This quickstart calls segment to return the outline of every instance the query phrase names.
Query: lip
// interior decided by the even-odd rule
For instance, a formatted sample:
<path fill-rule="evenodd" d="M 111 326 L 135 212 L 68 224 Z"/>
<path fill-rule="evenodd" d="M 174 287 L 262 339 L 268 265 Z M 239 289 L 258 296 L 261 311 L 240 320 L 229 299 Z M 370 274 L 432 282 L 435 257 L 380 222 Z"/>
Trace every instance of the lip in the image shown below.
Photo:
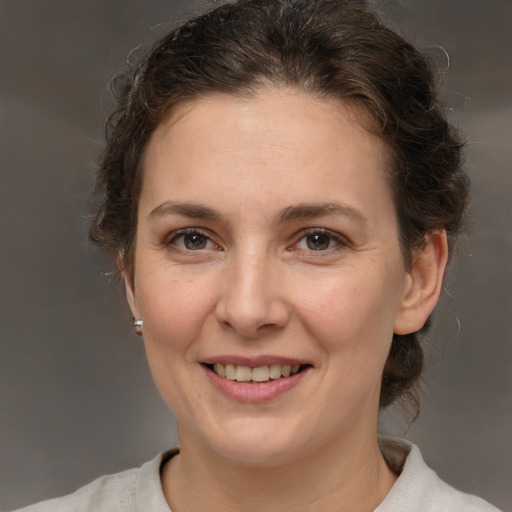
<path fill-rule="evenodd" d="M 233 381 L 220 376 L 215 373 L 204 364 L 200 366 L 202 367 L 213 386 L 225 396 L 241 403 L 258 403 L 271 401 L 279 397 L 288 391 L 294 388 L 305 378 L 312 368 L 311 366 L 306 367 L 305 369 L 291 376 L 259 383 L 251 382 L 253 383 Z M 248 366 L 253 366 L 246 361 L 235 363 L 230 361 L 240 361 L 241 359 L 237 357 L 229 361 L 225 358 L 221 359 L 228 364 L 244 364 Z M 272 361 L 277 364 L 301 364 L 299 363 L 289 363 L 287 358 L 285 363 L 280 363 L 274 358 Z M 259 358 L 257 363 L 254 367 L 272 363 L 262 363 Z M 219 361 L 206 364 L 214 364 Z"/>
<path fill-rule="evenodd" d="M 217 364 L 221 364 L 225 365 L 228 364 L 250 366 L 248 367 L 255 368 L 261 366 L 274 364 L 289 365 L 307 365 L 312 366 L 310 361 L 301 360 L 292 358 L 273 355 L 263 355 L 252 357 L 228 355 L 223 356 L 216 356 L 204 359 L 201 363 L 210 365 Z"/>

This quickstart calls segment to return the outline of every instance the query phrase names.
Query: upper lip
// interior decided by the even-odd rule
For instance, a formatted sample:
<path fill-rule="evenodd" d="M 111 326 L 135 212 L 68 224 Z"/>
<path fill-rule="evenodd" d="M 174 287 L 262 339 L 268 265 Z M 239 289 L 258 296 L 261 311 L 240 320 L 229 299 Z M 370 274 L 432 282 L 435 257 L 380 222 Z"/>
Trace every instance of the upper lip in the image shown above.
<path fill-rule="evenodd" d="M 248 366 L 254 368 L 266 365 L 278 364 L 283 365 L 301 365 L 312 364 L 305 360 L 294 358 L 275 355 L 262 355 L 251 357 L 235 355 L 222 355 L 218 356 L 214 356 L 206 358 L 200 362 L 207 365 L 219 364 L 227 365 L 227 364 Z"/>

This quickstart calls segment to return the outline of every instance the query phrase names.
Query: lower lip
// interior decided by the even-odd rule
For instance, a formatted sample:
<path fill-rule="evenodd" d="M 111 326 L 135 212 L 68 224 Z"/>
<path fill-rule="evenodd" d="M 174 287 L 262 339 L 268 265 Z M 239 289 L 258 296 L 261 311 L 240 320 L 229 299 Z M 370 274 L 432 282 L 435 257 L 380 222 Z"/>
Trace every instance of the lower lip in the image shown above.
<path fill-rule="evenodd" d="M 203 367 L 207 375 L 214 387 L 226 396 L 239 402 L 246 403 L 256 403 L 269 401 L 278 397 L 298 385 L 301 380 L 309 373 L 309 367 L 296 374 L 278 379 L 259 383 L 254 383 L 233 381 L 219 376 L 207 367 Z"/>

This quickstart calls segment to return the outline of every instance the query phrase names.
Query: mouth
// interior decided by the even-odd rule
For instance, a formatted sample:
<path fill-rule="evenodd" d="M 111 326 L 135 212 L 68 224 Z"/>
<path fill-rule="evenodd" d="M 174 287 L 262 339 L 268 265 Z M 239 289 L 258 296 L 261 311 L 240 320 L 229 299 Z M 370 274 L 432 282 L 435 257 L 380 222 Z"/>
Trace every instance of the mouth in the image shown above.
<path fill-rule="evenodd" d="M 285 379 L 302 372 L 312 366 L 308 364 L 272 364 L 253 367 L 245 365 L 228 364 L 216 363 L 212 364 L 202 363 L 206 368 L 220 377 L 227 380 L 231 381 L 256 384 Z"/>

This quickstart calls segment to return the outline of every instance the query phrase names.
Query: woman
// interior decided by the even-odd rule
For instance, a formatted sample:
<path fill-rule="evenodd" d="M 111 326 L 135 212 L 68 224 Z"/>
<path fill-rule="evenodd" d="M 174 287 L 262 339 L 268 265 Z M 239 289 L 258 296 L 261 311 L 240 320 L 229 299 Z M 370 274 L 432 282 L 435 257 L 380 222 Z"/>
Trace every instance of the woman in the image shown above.
<path fill-rule="evenodd" d="M 460 164 L 461 143 L 447 124 L 436 101 L 433 73 L 425 57 L 384 26 L 358 1 L 242 0 L 216 8 L 170 32 L 119 85 L 119 109 L 111 119 L 97 187 L 101 202 L 91 229 L 91 239 L 115 251 L 137 333 L 143 335 L 150 366 L 159 390 L 176 417 L 181 446 L 134 470 L 100 479 L 69 496 L 30 507 L 26 511 L 84 510 L 219 511 L 243 510 L 474 511 L 497 510 L 484 501 L 452 489 L 426 467 L 417 448 L 405 441 L 377 437 L 378 410 L 410 394 L 421 373 L 423 354 L 418 338 L 438 300 L 449 252 L 463 225 L 468 185 Z"/>

